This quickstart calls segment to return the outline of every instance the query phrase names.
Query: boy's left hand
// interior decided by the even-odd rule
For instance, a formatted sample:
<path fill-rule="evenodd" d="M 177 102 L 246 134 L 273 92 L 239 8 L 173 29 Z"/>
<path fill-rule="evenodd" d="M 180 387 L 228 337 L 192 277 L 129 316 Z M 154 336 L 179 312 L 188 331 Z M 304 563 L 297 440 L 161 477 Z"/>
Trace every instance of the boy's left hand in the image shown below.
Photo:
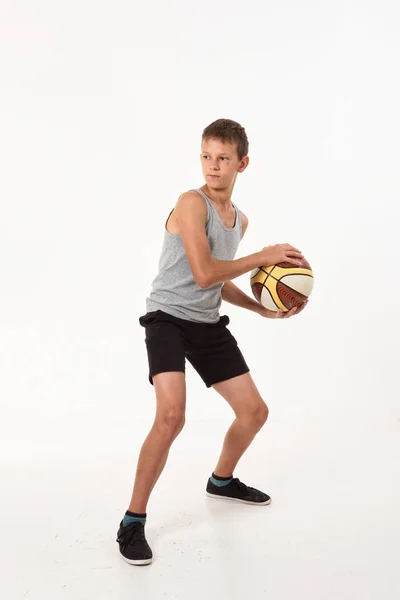
<path fill-rule="evenodd" d="M 278 311 L 271 311 L 264 308 L 264 311 L 262 311 L 261 315 L 267 318 L 278 319 L 285 319 L 293 316 L 300 313 L 304 309 L 308 302 L 307 299 L 299 308 L 295 307 L 289 311 L 285 312 L 279 309 Z"/>

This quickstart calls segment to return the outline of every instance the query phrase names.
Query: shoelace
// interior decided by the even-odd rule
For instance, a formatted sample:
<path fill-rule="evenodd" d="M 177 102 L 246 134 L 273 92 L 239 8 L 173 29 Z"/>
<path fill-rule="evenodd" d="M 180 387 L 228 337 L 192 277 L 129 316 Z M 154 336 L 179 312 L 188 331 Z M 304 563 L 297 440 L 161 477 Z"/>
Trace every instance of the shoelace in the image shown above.
<path fill-rule="evenodd" d="M 144 528 L 142 524 L 137 522 L 135 522 L 126 526 L 117 538 L 116 541 L 123 544 L 123 546 L 132 545 L 138 542 L 145 542 Z"/>
<path fill-rule="evenodd" d="M 242 482 L 237 478 L 234 478 L 231 483 L 234 483 L 238 488 L 241 492 L 248 492 L 249 490 L 254 491 L 255 491 L 255 488 L 248 486 Z"/>

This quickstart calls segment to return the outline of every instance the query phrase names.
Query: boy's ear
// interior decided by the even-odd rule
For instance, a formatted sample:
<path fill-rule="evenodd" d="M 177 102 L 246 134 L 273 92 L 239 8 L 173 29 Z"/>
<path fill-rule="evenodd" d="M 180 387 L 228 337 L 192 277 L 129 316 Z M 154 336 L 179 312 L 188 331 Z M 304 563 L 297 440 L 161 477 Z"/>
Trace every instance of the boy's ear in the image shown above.
<path fill-rule="evenodd" d="M 249 156 L 245 157 L 241 160 L 240 165 L 238 169 L 238 172 L 242 172 L 246 169 L 249 164 Z"/>

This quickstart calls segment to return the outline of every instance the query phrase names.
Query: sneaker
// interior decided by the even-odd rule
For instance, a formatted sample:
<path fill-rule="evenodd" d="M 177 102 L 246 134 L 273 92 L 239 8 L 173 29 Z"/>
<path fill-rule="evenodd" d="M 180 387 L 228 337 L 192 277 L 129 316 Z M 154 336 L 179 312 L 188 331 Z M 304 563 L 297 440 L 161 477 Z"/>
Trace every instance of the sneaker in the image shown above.
<path fill-rule="evenodd" d="M 206 495 L 213 498 L 222 499 L 248 504 L 267 505 L 271 503 L 271 498 L 266 494 L 254 488 L 247 486 L 237 478 L 233 478 L 231 482 L 227 485 L 220 487 L 213 484 L 209 478 L 206 489 Z"/>
<path fill-rule="evenodd" d="M 130 564 L 135 565 L 146 565 L 152 563 L 152 552 L 146 540 L 144 532 L 144 524 L 137 522 L 133 522 L 125 526 L 123 526 L 121 521 L 116 540 L 119 544 L 119 548 L 123 559 Z"/>

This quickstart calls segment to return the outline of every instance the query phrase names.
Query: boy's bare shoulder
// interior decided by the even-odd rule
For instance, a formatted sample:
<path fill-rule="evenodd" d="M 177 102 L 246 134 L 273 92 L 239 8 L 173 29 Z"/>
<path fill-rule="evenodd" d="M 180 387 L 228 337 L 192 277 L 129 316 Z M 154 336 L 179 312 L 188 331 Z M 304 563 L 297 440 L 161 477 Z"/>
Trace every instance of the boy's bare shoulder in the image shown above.
<path fill-rule="evenodd" d="M 180 228 L 182 225 L 187 224 L 195 225 L 197 222 L 200 226 L 205 223 L 207 216 L 207 207 L 201 195 L 193 191 L 185 191 L 178 198 L 175 205 L 174 210 L 171 216 L 171 222 L 173 226 L 175 222 L 175 233 L 181 233 Z"/>
<path fill-rule="evenodd" d="M 175 208 L 179 213 L 191 212 L 195 212 L 197 216 L 201 216 L 206 215 L 207 211 L 206 203 L 201 195 L 194 191 L 184 191 L 178 198 L 176 203 Z"/>
<path fill-rule="evenodd" d="M 204 204 L 204 200 L 202 196 L 197 192 L 192 190 L 188 190 L 179 195 L 178 198 L 177 203 L 193 203 Z"/>
<path fill-rule="evenodd" d="M 176 205 L 185 205 L 189 204 L 190 205 L 197 204 L 200 206 L 205 205 L 203 197 L 198 193 L 194 191 L 190 190 L 184 192 L 180 194 L 177 200 Z"/>

